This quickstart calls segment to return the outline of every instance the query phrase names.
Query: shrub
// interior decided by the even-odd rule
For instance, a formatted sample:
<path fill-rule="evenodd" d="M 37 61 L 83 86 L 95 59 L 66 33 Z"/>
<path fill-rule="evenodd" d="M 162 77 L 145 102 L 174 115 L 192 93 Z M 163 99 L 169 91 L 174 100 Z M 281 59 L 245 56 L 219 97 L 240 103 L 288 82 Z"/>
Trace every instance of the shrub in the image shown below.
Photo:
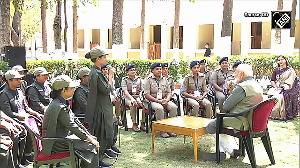
<path fill-rule="evenodd" d="M 153 63 L 159 61 L 164 62 L 168 62 L 170 66 L 170 75 L 172 75 L 175 81 L 184 78 L 190 71 L 189 65 L 192 60 L 182 60 L 178 62 L 174 60 L 128 60 L 130 59 L 124 60 L 110 59 L 106 61 L 116 70 L 115 77 L 116 87 L 119 87 L 123 76 L 127 76 L 126 67 L 132 63 L 136 64 L 138 70 L 136 74 L 143 78 L 147 77 L 151 72 L 149 68 Z M 33 72 L 35 68 L 40 66 L 44 67 L 49 71 L 53 73 L 53 77 L 61 74 L 65 74 L 70 76 L 74 79 L 76 78 L 78 70 L 83 67 L 87 67 L 92 68 L 93 64 L 90 60 L 84 59 L 79 60 L 54 60 L 48 61 L 44 60 L 34 61 L 27 61 L 27 68 L 29 69 L 29 73 Z M 239 61 L 252 65 L 255 75 L 271 75 L 273 72 L 275 66 L 277 66 L 277 60 L 276 62 L 277 55 L 269 56 L 258 56 L 254 57 L 237 55 L 239 56 L 229 56 L 229 61 L 232 66 L 234 62 Z M 218 56 L 211 57 L 205 58 L 207 61 L 207 68 L 213 71 L 219 67 L 218 62 L 221 57 Z M 289 62 L 294 69 L 299 76 L 299 57 L 295 55 L 296 56 L 288 56 Z M 1 61 L 0 67 L 6 71 L 8 68 L 8 64 Z"/>

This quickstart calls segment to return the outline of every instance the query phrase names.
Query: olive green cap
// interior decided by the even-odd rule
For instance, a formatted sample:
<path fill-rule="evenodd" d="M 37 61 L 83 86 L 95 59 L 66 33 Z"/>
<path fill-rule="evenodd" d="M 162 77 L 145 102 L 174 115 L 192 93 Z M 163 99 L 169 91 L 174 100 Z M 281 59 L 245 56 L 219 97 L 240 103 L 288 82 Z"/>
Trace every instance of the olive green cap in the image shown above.
<path fill-rule="evenodd" d="M 81 78 L 84 76 L 89 75 L 89 74 L 91 70 L 87 67 L 85 67 L 81 68 L 78 72 L 78 77 Z"/>
<path fill-rule="evenodd" d="M 20 65 L 14 65 L 16 66 L 12 67 L 12 70 L 19 71 L 17 72 L 22 71 L 27 71 L 29 70 L 25 69 Z"/>
<path fill-rule="evenodd" d="M 19 79 L 23 77 L 25 75 L 20 75 L 18 71 L 12 70 L 10 70 L 6 72 L 5 75 L 6 80 L 15 79 Z"/>
<path fill-rule="evenodd" d="M 79 86 L 79 83 L 72 80 L 69 76 L 65 75 L 61 75 L 57 76 L 57 77 L 53 79 L 52 83 L 52 87 L 54 90 L 58 90 L 68 87 L 75 87 Z"/>
<path fill-rule="evenodd" d="M 49 72 L 43 67 L 37 67 L 34 72 L 35 77 L 37 75 L 43 75 L 50 74 L 50 72 Z"/>
<path fill-rule="evenodd" d="M 107 52 L 105 48 L 100 46 L 96 46 L 98 47 L 94 47 L 89 53 L 90 53 L 90 59 L 97 58 L 104 55 L 108 55 L 110 53 L 108 52 Z"/>

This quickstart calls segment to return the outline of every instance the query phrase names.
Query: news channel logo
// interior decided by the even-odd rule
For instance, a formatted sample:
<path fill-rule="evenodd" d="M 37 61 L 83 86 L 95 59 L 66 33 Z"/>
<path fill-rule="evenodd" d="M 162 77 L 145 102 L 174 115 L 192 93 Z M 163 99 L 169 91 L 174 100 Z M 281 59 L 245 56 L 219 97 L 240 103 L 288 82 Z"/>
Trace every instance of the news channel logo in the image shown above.
<path fill-rule="evenodd" d="M 287 29 L 291 28 L 291 11 L 271 11 L 272 15 L 272 29 Z"/>

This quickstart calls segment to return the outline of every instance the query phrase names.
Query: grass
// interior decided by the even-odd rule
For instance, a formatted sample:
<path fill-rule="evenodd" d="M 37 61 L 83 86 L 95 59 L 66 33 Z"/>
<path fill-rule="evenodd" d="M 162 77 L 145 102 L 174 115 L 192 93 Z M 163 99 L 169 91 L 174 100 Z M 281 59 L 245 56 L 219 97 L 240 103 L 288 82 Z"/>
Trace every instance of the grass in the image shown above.
<path fill-rule="evenodd" d="M 183 136 L 180 135 L 175 138 L 162 139 L 157 133 L 155 144 L 155 153 L 151 153 L 152 148 L 151 147 L 152 142 L 151 137 L 151 133 L 146 134 L 145 132 L 136 133 L 130 130 L 126 131 L 120 128 L 121 142 L 120 150 L 123 152 L 116 161 L 113 167 L 116 168 L 155 168 L 160 167 L 181 168 L 190 168 L 203 167 L 207 168 L 220 167 L 224 168 L 231 167 L 251 167 L 250 163 L 247 156 L 243 158 L 235 159 L 228 159 L 216 165 L 216 162 L 204 161 L 201 158 L 201 153 L 208 152 L 214 152 L 215 148 L 215 140 L 211 135 L 206 135 L 199 137 L 198 152 L 198 163 L 194 163 L 193 145 L 191 137 L 187 138 L 186 144 L 183 144 Z M 271 165 L 267 154 L 260 139 L 255 139 L 254 142 L 257 167 L 284 168 L 299 167 L 299 124 L 300 118 L 298 117 L 292 121 L 281 121 L 269 120 L 268 126 L 272 143 L 273 152 L 275 157 L 276 165 Z M 104 161 L 112 163 L 115 160 L 105 159 Z M 69 166 L 64 163 L 63 168 L 69 168 Z M 48 166 L 42 166 L 42 168 L 46 168 Z M 30 164 L 28 168 L 33 167 Z"/>

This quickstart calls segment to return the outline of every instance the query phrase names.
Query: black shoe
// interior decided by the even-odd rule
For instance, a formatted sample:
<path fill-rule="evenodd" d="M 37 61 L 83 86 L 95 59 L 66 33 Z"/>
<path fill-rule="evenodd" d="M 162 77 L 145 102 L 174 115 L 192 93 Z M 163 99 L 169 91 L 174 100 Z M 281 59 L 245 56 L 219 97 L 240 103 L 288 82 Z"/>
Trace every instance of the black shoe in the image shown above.
<path fill-rule="evenodd" d="M 27 160 L 28 159 L 22 158 L 21 161 L 21 165 L 28 165 L 32 163 Z"/>
<path fill-rule="evenodd" d="M 111 149 L 107 149 L 104 153 L 105 156 L 111 159 L 116 158 L 117 158 L 117 156 Z"/>
<path fill-rule="evenodd" d="M 216 157 L 216 153 L 205 153 L 202 155 L 202 159 L 208 161 L 216 161 L 217 160 Z M 226 154 L 224 152 L 220 152 L 220 161 L 224 161 L 226 158 Z"/>
<path fill-rule="evenodd" d="M 103 162 L 104 161 L 99 161 L 99 168 L 109 168 L 113 165 L 112 164 Z"/>
<path fill-rule="evenodd" d="M 122 154 L 121 153 L 121 152 L 116 146 L 112 146 L 111 148 L 112 152 L 113 152 L 118 155 Z"/>

